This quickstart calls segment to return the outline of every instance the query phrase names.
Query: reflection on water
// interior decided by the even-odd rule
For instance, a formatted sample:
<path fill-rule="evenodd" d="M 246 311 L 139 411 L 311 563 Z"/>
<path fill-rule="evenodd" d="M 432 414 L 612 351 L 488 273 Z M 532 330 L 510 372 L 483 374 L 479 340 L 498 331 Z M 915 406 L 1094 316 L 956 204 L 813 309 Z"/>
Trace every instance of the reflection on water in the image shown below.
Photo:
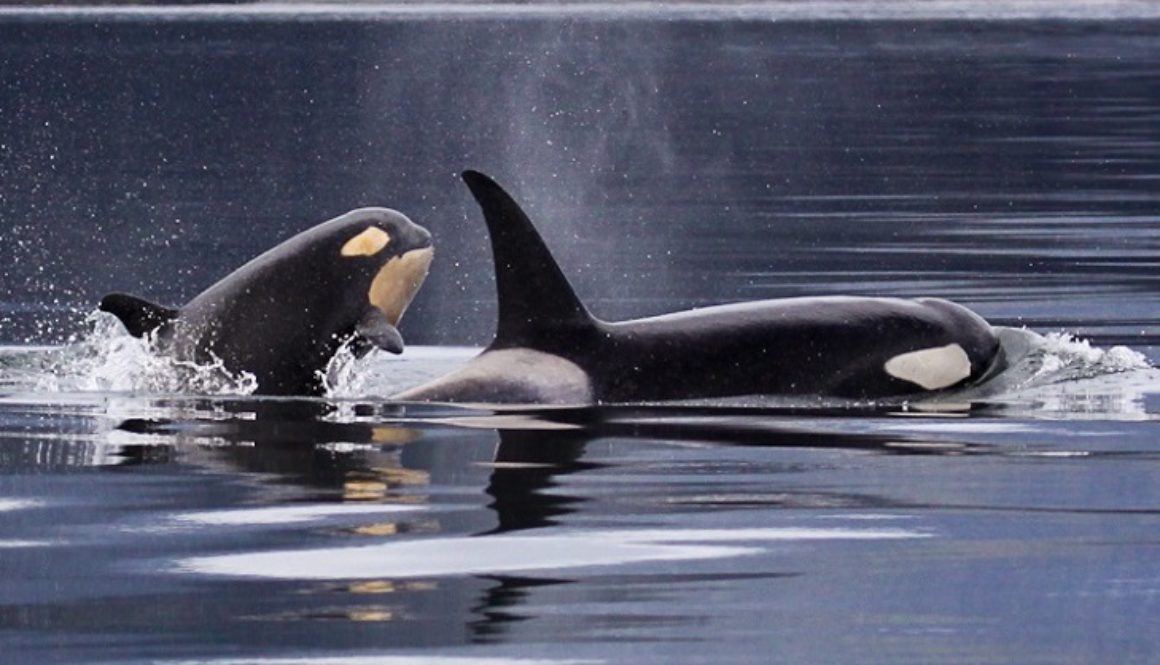
<path fill-rule="evenodd" d="M 252 7 L 241 10 L 0 11 L 0 345 L 0 367 L 0 638 L 5 662 L 423 663 L 1148 662 L 1155 660 L 1160 467 L 1154 428 L 1160 410 L 1157 310 L 1158 32 L 1156 20 L 1104 21 L 1091 13 L 1156 9 L 1144 3 L 1071 3 L 1051 10 L 1090 21 L 792 20 L 793 12 L 866 11 L 870 4 L 784 4 L 764 8 L 578 9 L 561 17 L 538 8 L 362 9 Z M 597 314 L 614 319 L 738 299 L 833 293 L 952 296 L 999 322 L 1042 332 L 1003 331 L 1011 369 L 985 387 L 924 402 L 860 404 L 778 400 L 507 411 L 393 404 L 381 397 L 462 363 L 474 350 L 411 347 L 403 358 L 340 359 L 330 368 L 328 400 L 249 399 L 244 382 L 209 371 L 180 374 L 87 314 L 102 292 L 125 289 L 177 304 L 282 237 L 359 204 L 396 206 L 433 231 L 441 258 L 402 327 L 410 343 L 484 344 L 494 300 L 482 223 L 454 173 L 470 166 L 510 183 Z M 992 7 L 978 3 L 920 3 L 923 12 Z"/>
<path fill-rule="evenodd" d="M 149 444 L 45 441 L 39 458 L 6 458 L 0 523 L 8 537 L 0 554 L 7 572 L 0 622 L 29 660 L 135 659 L 196 652 L 198 659 L 285 654 L 438 653 L 466 657 L 622 660 L 624 640 L 650 645 L 644 662 L 669 662 L 692 649 L 719 662 L 744 662 L 791 639 L 809 642 L 809 653 L 843 660 L 871 644 L 875 662 L 942 653 L 1008 658 L 1080 648 L 1085 659 L 1149 646 L 1148 612 L 1158 587 L 1147 537 L 1157 521 L 1155 483 L 1159 459 L 1150 432 L 1123 421 L 1035 422 L 981 411 L 920 418 L 900 410 L 831 411 L 637 407 L 528 414 L 580 425 L 572 428 L 486 429 L 488 413 L 476 411 L 470 429 L 446 425 L 459 409 L 407 406 L 375 427 L 413 432 L 404 442 L 374 444 L 375 429 L 360 422 L 324 422 L 315 415 L 322 403 L 252 400 L 205 419 L 120 422 Z M 107 453 L 58 467 L 67 448 L 105 447 Z M 1092 639 L 1096 635 L 1120 635 L 1123 648 Z M 21 450 L 21 437 L 7 433 L 5 451 Z M 1032 633 L 1007 628 L 1015 612 Z M 228 404 L 209 401 L 197 408 L 208 414 Z M 97 421 L 110 417 L 94 411 L 80 418 Z"/>
<path fill-rule="evenodd" d="M 491 409 L 390 403 L 377 398 L 288 399 L 84 392 L 30 392 L 45 357 L 58 357 L 68 349 L 0 350 L 13 392 L 0 397 L 0 558 L 7 580 L 0 588 L 0 630 L 21 662 L 221 660 L 239 657 L 296 659 L 459 656 L 467 662 L 579 659 L 586 662 L 622 662 L 630 652 L 633 662 L 752 662 L 753 656 L 797 644 L 791 660 L 946 661 L 969 657 L 1019 661 L 1029 653 L 1092 660 L 1152 653 L 1149 609 L 1157 597 L 1153 555 L 1160 459 L 1150 426 L 1160 412 L 1160 374 L 1127 348 L 1112 352 L 1066 339 L 1005 331 L 1011 366 L 1000 383 L 926 402 L 836 403 L 807 400 L 581 407 Z M 407 381 L 437 373 L 467 357 L 462 350 L 419 349 L 408 361 L 373 357 L 345 375 L 354 387 L 405 362 Z"/>
<path fill-rule="evenodd" d="M 721 545 L 717 543 L 771 543 L 822 540 L 882 540 L 926 537 L 925 533 L 898 529 L 846 529 L 788 528 L 780 529 L 720 529 L 604 532 L 589 530 L 575 534 L 497 537 L 480 540 L 451 538 L 376 546 L 234 555 L 181 561 L 178 567 L 189 572 L 220 575 L 306 579 L 337 579 L 385 577 L 399 578 L 542 571 L 618 565 L 728 558 L 761 553 L 762 549 L 751 546 Z M 461 555 L 464 551 L 472 553 L 468 561 Z M 679 544 L 692 541 L 698 545 Z"/>

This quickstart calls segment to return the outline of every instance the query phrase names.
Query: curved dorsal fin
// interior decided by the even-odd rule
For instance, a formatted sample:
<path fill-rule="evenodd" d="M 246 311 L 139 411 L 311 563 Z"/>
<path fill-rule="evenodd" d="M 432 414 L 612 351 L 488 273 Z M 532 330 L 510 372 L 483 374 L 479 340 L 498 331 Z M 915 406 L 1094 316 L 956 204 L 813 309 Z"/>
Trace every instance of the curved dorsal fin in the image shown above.
<path fill-rule="evenodd" d="M 462 176 L 482 210 L 488 229 L 492 247 L 498 297 L 498 323 L 493 348 L 532 344 L 545 338 L 545 334 L 565 327 L 573 330 L 595 327 L 596 321 L 580 301 L 552 255 L 525 213 L 506 191 L 488 177 L 476 171 L 465 171 Z"/>

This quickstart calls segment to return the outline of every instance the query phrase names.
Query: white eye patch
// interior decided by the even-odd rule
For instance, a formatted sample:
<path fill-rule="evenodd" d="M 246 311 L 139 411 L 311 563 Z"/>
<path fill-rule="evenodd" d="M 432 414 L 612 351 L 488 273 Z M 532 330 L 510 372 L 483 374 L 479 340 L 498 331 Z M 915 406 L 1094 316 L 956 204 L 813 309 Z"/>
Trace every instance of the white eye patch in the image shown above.
<path fill-rule="evenodd" d="M 959 344 L 950 344 L 945 346 L 918 350 L 898 355 L 888 360 L 883 367 L 890 376 L 913 383 L 927 390 L 936 390 L 954 385 L 970 375 L 971 365 L 969 357 Z"/>
<path fill-rule="evenodd" d="M 374 256 L 390 243 L 390 236 L 383 230 L 372 226 L 347 241 L 341 249 L 341 255 L 345 257 Z"/>

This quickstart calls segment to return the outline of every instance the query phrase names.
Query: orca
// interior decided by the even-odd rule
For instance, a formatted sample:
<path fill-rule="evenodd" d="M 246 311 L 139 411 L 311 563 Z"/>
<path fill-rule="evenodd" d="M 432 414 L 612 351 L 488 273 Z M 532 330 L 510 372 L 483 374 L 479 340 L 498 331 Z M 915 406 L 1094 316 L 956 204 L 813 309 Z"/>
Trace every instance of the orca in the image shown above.
<path fill-rule="evenodd" d="M 318 395 L 323 391 L 322 372 L 341 344 L 353 340 L 356 352 L 364 353 L 374 346 L 396 354 L 403 351 L 403 340 L 396 326 L 427 275 L 433 252 L 430 233 L 395 210 L 361 207 L 291 237 L 230 273 L 179 308 L 171 308 L 120 292 L 104 296 L 98 308 L 117 316 L 131 335 L 154 339 L 159 350 L 182 360 L 201 363 L 218 362 L 232 374 L 249 373 L 255 378 L 257 395 Z"/>
<path fill-rule="evenodd" d="M 491 240 L 498 297 L 498 321 L 493 342 L 461 369 L 393 396 L 404 401 L 547 404 L 648 403 L 756 396 L 815 396 L 869 400 L 930 394 L 978 382 L 1002 364 L 1000 341 L 990 325 L 971 310 L 946 300 L 863 297 L 803 297 L 728 304 L 621 322 L 605 322 L 592 315 L 580 300 L 530 220 L 513 198 L 488 176 L 470 170 L 462 176 L 482 210 Z"/>

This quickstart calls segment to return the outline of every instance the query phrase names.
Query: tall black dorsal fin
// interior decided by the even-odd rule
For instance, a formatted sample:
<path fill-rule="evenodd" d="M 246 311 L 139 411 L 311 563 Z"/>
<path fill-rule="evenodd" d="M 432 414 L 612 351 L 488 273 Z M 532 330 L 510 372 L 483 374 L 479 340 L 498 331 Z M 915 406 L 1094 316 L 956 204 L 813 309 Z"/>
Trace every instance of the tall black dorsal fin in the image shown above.
<path fill-rule="evenodd" d="M 113 293 L 103 297 L 99 305 L 100 310 L 113 314 L 121 321 L 129 333 L 136 337 L 140 337 L 167 323 L 175 318 L 178 314 L 177 310 L 153 303 L 135 296 L 118 293 Z"/>
<path fill-rule="evenodd" d="M 494 347 L 512 346 L 535 341 L 554 329 L 567 328 L 588 328 L 595 325 L 595 320 L 580 301 L 549 250 L 525 213 L 509 194 L 490 178 L 478 172 L 466 171 L 461 175 L 481 207 L 488 228 L 493 252 L 498 298 L 498 321 Z"/>

